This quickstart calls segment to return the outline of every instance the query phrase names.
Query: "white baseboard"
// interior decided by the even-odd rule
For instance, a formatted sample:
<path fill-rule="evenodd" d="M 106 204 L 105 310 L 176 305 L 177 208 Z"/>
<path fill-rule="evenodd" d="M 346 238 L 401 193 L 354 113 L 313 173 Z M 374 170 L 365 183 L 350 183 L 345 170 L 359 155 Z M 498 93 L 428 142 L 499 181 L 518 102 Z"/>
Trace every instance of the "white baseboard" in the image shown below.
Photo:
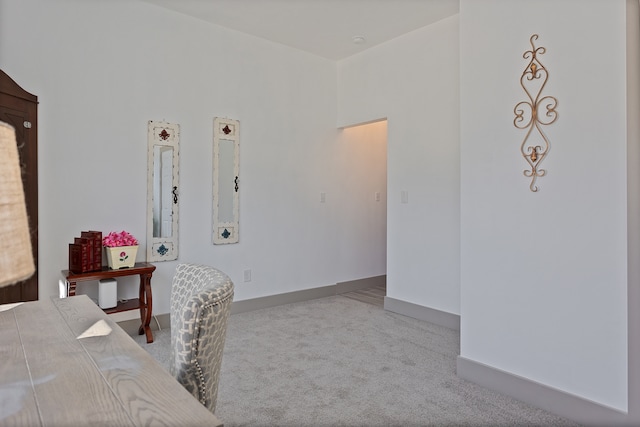
<path fill-rule="evenodd" d="M 640 425 L 637 420 L 633 421 L 628 413 L 623 412 L 545 385 L 492 367 L 460 356 L 457 359 L 457 375 L 461 378 L 508 396 L 584 425 L 598 427 L 636 426 Z"/>
<path fill-rule="evenodd" d="M 353 280 L 315 288 L 252 299 L 239 301 L 234 301 L 232 305 L 232 314 L 245 312 L 287 304 L 331 296 L 362 289 L 378 286 L 386 286 L 386 275 L 382 275 L 366 278 Z"/>
<path fill-rule="evenodd" d="M 139 311 L 132 311 L 130 312 L 135 312 L 138 314 L 135 318 L 120 320 L 115 320 L 121 328 L 125 330 L 129 335 L 137 335 L 139 328 L 141 324 L 140 318 Z M 150 323 L 150 328 L 152 331 L 156 331 L 160 329 L 170 329 L 170 316 L 169 312 L 164 314 L 154 315 L 153 316 Z"/>
<path fill-rule="evenodd" d="M 140 320 L 140 311 L 136 309 L 137 310 L 131 310 L 122 312 L 112 313 L 108 315 L 114 322 L 118 323 L 136 319 Z"/>
<path fill-rule="evenodd" d="M 240 301 L 233 301 L 231 308 L 231 314 L 240 313 L 292 303 L 304 301 L 336 295 L 357 290 L 380 286 L 386 286 L 386 275 L 377 276 L 349 281 L 341 282 L 332 285 L 275 295 Z M 129 311 L 111 314 L 110 317 L 131 335 L 137 333 L 137 329 L 140 325 L 140 314 L 138 310 Z M 158 320 L 162 328 L 169 328 L 170 322 L 168 313 L 154 315 Z M 152 319 L 151 326 L 152 330 L 157 327 L 155 319 Z"/>
<path fill-rule="evenodd" d="M 389 297 L 385 297 L 384 302 L 384 309 L 390 311 L 449 328 L 449 329 L 460 330 L 460 316 L 452 313 L 446 312 L 396 299 Z"/>

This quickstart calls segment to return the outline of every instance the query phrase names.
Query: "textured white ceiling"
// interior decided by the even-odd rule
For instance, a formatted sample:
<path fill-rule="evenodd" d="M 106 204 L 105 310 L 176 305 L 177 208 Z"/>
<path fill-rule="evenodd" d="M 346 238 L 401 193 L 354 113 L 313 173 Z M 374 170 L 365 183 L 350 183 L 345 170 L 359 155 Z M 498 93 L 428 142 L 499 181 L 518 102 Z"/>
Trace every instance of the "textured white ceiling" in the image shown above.
<path fill-rule="evenodd" d="M 215 24 L 292 47 L 333 60 L 339 60 L 455 14 L 459 12 L 459 0 L 141 0 Z M 354 44 L 353 36 L 363 36 L 367 41 L 362 44 Z"/>

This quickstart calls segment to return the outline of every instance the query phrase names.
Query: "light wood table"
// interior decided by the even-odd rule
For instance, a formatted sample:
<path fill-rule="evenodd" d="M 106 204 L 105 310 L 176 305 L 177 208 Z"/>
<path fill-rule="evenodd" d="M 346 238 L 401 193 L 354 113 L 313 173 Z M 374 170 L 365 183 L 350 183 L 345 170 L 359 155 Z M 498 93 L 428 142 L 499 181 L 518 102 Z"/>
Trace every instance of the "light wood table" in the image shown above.
<path fill-rule="evenodd" d="M 179 426 L 222 426 L 221 422 L 180 385 L 155 359 L 143 349 L 85 295 L 28 302 L 15 306 L 0 306 L 0 401 L 0 426 L 129 426 L 156 425 Z M 78 338 L 87 333 L 94 336 Z"/>

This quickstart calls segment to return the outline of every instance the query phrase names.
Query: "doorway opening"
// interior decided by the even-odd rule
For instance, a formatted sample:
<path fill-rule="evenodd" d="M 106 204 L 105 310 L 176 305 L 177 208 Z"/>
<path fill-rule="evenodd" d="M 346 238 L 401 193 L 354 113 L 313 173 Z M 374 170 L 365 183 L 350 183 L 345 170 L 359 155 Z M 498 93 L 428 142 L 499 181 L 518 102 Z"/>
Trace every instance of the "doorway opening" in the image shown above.
<path fill-rule="evenodd" d="M 346 293 L 342 295 L 383 307 L 386 294 L 387 236 L 387 119 L 374 121 L 342 128 L 342 151 L 344 155 L 342 189 L 345 193 L 344 206 L 351 211 L 349 216 L 351 220 L 345 231 L 360 249 L 343 253 L 357 270 L 362 269 L 361 277 L 366 277 L 371 286 Z"/>

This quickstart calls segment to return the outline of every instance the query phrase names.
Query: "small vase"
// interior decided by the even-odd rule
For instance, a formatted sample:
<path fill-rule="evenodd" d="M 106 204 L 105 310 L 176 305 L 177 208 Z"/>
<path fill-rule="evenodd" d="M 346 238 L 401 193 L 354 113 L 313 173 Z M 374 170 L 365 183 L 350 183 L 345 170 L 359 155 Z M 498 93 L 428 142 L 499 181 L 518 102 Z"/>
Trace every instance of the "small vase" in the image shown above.
<path fill-rule="evenodd" d="M 107 258 L 108 267 L 111 269 L 119 269 L 133 267 L 135 263 L 138 246 L 135 246 L 106 247 L 105 247 Z"/>

